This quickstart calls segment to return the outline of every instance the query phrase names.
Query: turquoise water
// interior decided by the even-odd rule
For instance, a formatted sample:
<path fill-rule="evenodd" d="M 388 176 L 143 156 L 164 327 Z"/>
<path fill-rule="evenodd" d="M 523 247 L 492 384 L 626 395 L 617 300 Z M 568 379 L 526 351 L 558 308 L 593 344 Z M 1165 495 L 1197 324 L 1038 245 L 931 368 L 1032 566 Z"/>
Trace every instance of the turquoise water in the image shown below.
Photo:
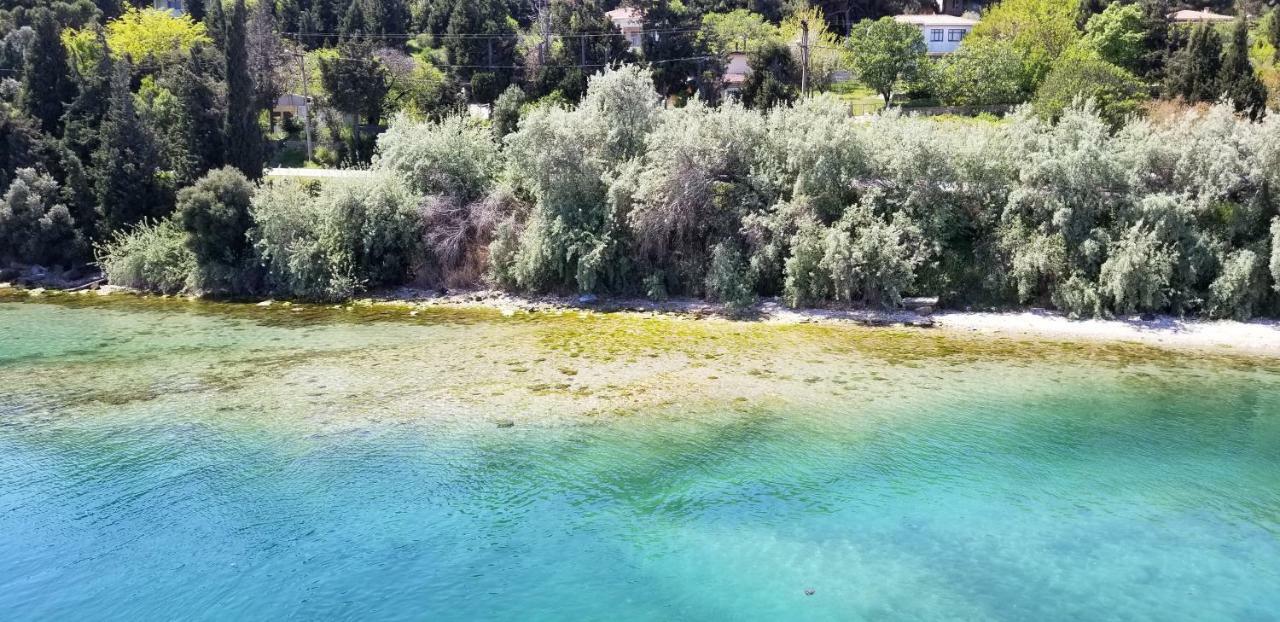
<path fill-rule="evenodd" d="M 542 319 L 426 317 L 361 322 L 342 309 L 320 318 L 279 309 L 238 314 L 172 304 L 155 309 L 0 303 L 0 610 L 5 620 L 562 619 L 631 620 L 1280 620 L 1280 378 L 1273 361 L 1163 354 L 1137 348 L 1088 349 L 1010 344 L 996 351 L 971 342 L 851 329 L 792 328 L 572 315 Z"/>

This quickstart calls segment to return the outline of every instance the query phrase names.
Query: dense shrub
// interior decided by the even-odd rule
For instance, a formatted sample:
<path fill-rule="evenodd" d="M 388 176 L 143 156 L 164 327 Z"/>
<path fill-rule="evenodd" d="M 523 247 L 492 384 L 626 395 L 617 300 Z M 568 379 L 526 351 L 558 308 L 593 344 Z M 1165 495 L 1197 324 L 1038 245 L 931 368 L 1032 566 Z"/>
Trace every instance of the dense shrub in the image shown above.
<path fill-rule="evenodd" d="M 178 194 L 175 218 L 186 233 L 186 244 L 195 256 L 197 267 L 193 285 L 196 290 L 205 293 L 232 293 L 250 288 L 253 259 L 252 247 L 247 234 L 253 223 L 249 211 L 254 189 L 243 173 L 233 167 L 225 167 L 211 172 Z"/>
<path fill-rule="evenodd" d="M 495 139 L 500 141 L 508 135 L 514 133 L 518 128 L 521 109 L 528 99 L 525 93 L 519 86 L 512 84 L 498 98 L 494 105 L 491 117 L 491 128 Z"/>
<path fill-rule="evenodd" d="M 616 290 L 625 286 L 625 258 L 621 255 L 625 233 L 625 197 L 609 193 L 610 184 L 625 163 L 644 154 L 646 137 L 659 119 L 659 97 L 648 74 L 634 66 L 593 76 L 581 105 L 572 110 L 557 106 L 535 108 L 522 120 L 519 131 L 507 137 L 509 161 L 516 179 L 536 201 L 521 234 L 518 250 L 509 256 L 514 265 L 496 267 L 497 272 L 512 275 L 520 287 L 538 290 L 567 288 Z"/>
<path fill-rule="evenodd" d="M 1090 55 L 1067 55 L 1054 66 L 1036 92 L 1033 102 L 1037 112 L 1048 118 L 1057 119 L 1076 101 L 1089 100 L 1093 101 L 1098 114 L 1113 127 L 1120 127 L 1129 116 L 1138 111 L 1141 103 L 1147 99 L 1144 86 L 1137 78 L 1122 68 Z"/>
<path fill-rule="evenodd" d="M 1271 230 L 1271 251 L 1270 268 L 1273 284 L 1273 289 L 1280 294 L 1280 216 L 1272 221 Z"/>
<path fill-rule="evenodd" d="M 942 59 L 931 73 L 933 91 L 942 103 L 952 106 L 985 106 L 1015 103 L 1026 100 L 1021 86 L 1027 81 L 1022 78 L 1022 59 L 1012 47 L 1004 41 L 975 39 L 962 45 L 958 51 Z"/>
<path fill-rule="evenodd" d="M 1157 312 L 1242 319 L 1280 310 L 1280 214 L 1272 189 L 1280 186 L 1280 119 L 1248 120 L 1225 104 L 1167 121 L 1117 117 L 1094 101 L 1074 99 L 1053 115 L 1024 106 L 1001 122 L 920 118 L 890 112 L 868 121 L 853 118 L 841 102 L 821 97 L 762 113 L 734 104 L 663 109 L 647 73 L 633 68 L 596 75 L 580 107 L 551 103 L 532 106 L 501 148 L 489 130 L 457 118 L 430 125 L 398 120 L 383 141 L 376 177 L 355 183 L 307 184 L 268 182 L 253 197 L 251 237 L 269 292 L 313 299 L 341 299 L 366 288 L 418 280 L 450 287 L 476 284 L 485 275 L 499 287 L 519 290 L 703 296 L 740 307 L 760 296 L 781 296 L 791 305 L 854 304 L 891 307 L 908 295 L 938 295 L 945 305 L 1035 303 L 1080 316 Z M 174 240 L 175 224 L 165 221 L 114 240 L 103 255 L 114 279 L 173 292 L 189 286 L 196 256 Z"/>
<path fill-rule="evenodd" d="M 739 309 L 750 306 L 755 300 L 754 286 L 751 282 L 747 264 L 741 251 L 731 242 L 722 242 L 715 245 L 711 253 L 711 260 L 707 272 L 705 287 L 708 299 L 724 302 L 731 307 Z"/>
<path fill-rule="evenodd" d="M 393 120 L 388 130 L 378 138 L 378 153 L 374 161 L 374 169 L 389 172 L 401 179 L 414 191 L 426 195 L 445 195 L 461 203 L 477 200 L 488 192 L 500 170 L 498 146 L 484 127 L 459 116 L 449 117 L 439 122 L 415 122 L 402 115 Z"/>
<path fill-rule="evenodd" d="M 176 294 L 188 289 L 197 270 L 196 257 L 187 245 L 187 235 L 172 217 L 153 223 L 142 223 L 128 231 L 118 231 L 105 243 L 98 248 L 98 262 L 111 284 L 131 288 L 168 294 Z"/>
<path fill-rule="evenodd" d="M 627 218 L 627 227 L 631 230 L 642 273 L 660 275 L 669 293 L 700 294 L 711 259 L 710 255 L 720 242 L 735 241 L 744 218 L 771 205 L 773 198 L 766 181 L 753 179 L 757 159 L 763 155 L 768 128 L 763 117 L 734 103 L 717 109 L 695 102 L 683 108 L 669 112 L 649 139 L 649 148 L 635 177 L 634 204 Z"/>
<path fill-rule="evenodd" d="M 411 268 L 419 254 L 421 241 L 414 197 L 401 183 L 385 175 L 352 183 L 341 183 L 319 188 L 292 182 L 270 182 L 261 187 L 254 197 L 251 210 L 255 225 L 252 234 L 258 254 L 266 268 L 268 288 L 279 295 L 316 300 L 337 300 L 349 297 L 369 287 L 402 283 L 409 280 Z"/>

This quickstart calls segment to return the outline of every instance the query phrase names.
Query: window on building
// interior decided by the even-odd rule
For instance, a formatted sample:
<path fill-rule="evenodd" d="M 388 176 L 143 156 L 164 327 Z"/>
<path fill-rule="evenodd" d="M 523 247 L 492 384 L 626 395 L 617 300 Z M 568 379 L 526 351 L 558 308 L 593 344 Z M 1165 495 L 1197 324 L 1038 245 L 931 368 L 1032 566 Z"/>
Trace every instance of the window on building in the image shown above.
<path fill-rule="evenodd" d="M 930 40 L 933 42 L 943 42 L 943 29 L 932 29 L 930 33 Z"/>
<path fill-rule="evenodd" d="M 967 31 L 960 29 L 953 29 L 948 32 L 948 41 L 953 42 L 960 42 L 964 37 Z"/>

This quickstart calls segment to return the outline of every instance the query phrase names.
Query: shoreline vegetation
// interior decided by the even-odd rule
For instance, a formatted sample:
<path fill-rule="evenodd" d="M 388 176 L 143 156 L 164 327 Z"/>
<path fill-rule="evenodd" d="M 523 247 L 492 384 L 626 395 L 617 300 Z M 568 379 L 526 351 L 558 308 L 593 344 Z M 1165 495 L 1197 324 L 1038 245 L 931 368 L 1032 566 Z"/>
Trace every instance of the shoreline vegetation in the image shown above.
<path fill-rule="evenodd" d="M 559 295 L 661 301 L 699 298 L 744 313 L 771 299 L 794 309 L 857 307 L 893 313 L 912 297 L 936 298 L 934 309 L 1044 308 L 1082 319 L 1157 315 L 1239 321 L 1280 315 L 1280 116 L 1256 121 L 1239 115 L 1226 103 L 1160 121 L 1130 117 L 1119 127 L 1106 120 L 1092 100 L 1076 100 L 1058 119 L 1043 118 L 1024 106 L 1001 123 L 941 121 L 890 113 L 858 121 L 841 102 L 822 95 L 762 112 L 731 103 L 664 108 L 650 70 L 629 66 L 593 75 L 581 104 L 538 107 L 525 111 L 509 134 L 457 115 L 436 121 L 397 116 L 377 141 L 370 176 L 354 180 L 252 180 L 234 167 L 214 169 L 177 193 L 173 212 L 115 228 L 94 244 L 97 262 L 109 284 L 161 294 L 195 294 L 220 299 L 271 298 L 335 304 L 398 287 L 444 290 L 494 289 L 526 296 Z M 56 183 L 24 168 L 22 183 L 5 195 L 6 203 L 21 206 L 8 221 L 10 239 L 26 241 L 9 263 L 63 266 L 54 250 L 87 240 L 60 213 Z"/>
<path fill-rule="evenodd" d="M 431 290 L 396 288 L 334 305 L 278 300 L 240 300 L 224 304 L 248 314 L 284 309 L 295 311 L 320 308 L 349 311 L 359 308 L 380 313 L 378 318 L 413 317 L 424 311 L 493 312 L 493 318 L 567 313 L 616 314 L 665 319 L 746 322 L 766 325 L 811 324 L 865 328 L 895 328 L 989 339 L 1045 341 L 1065 340 L 1103 344 L 1137 344 L 1172 352 L 1202 352 L 1280 359 L 1280 320 L 1255 319 L 1245 322 L 1230 320 L 1199 320 L 1147 314 L 1111 319 L 1073 319 L 1054 311 L 1035 308 L 992 310 L 933 310 L 926 300 L 911 301 L 913 309 L 791 308 L 778 299 L 762 299 L 747 310 L 698 299 L 673 299 L 658 301 L 641 298 L 578 296 L 526 296 L 495 290 L 474 290 L 444 294 Z M 160 295 L 92 282 L 77 288 L 27 288 L 0 281 L 0 302 L 31 301 L 64 302 L 90 299 L 107 309 L 127 298 L 175 302 L 214 302 L 194 296 Z"/>
<path fill-rule="evenodd" d="M 1280 116 L 1251 121 L 1224 104 L 1162 122 L 1131 117 L 1122 128 L 1108 124 L 1091 101 L 1078 101 L 1058 119 L 1044 119 L 1023 108 L 1001 123 L 941 121 L 889 113 L 860 122 L 839 102 L 822 96 L 764 112 L 731 103 L 663 108 L 649 70 L 631 66 L 595 74 L 580 105 L 530 109 L 507 136 L 461 117 L 421 122 L 400 115 L 379 138 L 370 176 L 357 180 L 249 180 L 232 168 L 216 169 L 179 193 L 173 215 L 118 232 L 97 247 L 98 262 L 111 284 L 160 293 L 340 302 L 398 286 L 454 290 L 495 289 L 528 296 L 552 294 L 659 300 L 697 298 L 745 310 L 774 297 L 795 308 L 854 306 L 892 311 L 910 297 L 938 298 L 941 309 L 1039 307 L 1078 317 L 1108 318 L 1147 314 L 1244 321 L 1280 315 L 1280 155 Z"/>

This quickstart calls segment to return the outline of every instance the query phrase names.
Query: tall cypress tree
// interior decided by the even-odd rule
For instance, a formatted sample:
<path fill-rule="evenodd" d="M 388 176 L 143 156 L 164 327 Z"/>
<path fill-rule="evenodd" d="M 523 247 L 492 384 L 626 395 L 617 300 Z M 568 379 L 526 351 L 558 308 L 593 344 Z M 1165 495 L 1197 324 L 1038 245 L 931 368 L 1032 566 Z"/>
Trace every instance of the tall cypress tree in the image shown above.
<path fill-rule="evenodd" d="M 173 162 L 179 185 L 188 185 L 209 171 L 223 165 L 224 151 L 222 106 L 212 79 L 205 75 L 200 61 L 204 50 L 197 46 L 192 49 L 186 64 L 175 71 L 173 92 L 180 104 L 176 131 L 184 150 L 182 162 Z"/>
<path fill-rule="evenodd" d="M 193 20 L 203 22 L 206 14 L 206 4 L 201 0 L 195 0 L 186 3 L 187 12 Z"/>
<path fill-rule="evenodd" d="M 344 39 L 358 37 L 367 32 L 365 16 L 361 0 L 352 0 L 341 22 L 340 32 Z"/>
<path fill-rule="evenodd" d="M 1171 11 L 1169 0 L 1142 0 L 1143 18 L 1142 22 L 1143 32 L 1142 45 L 1143 51 L 1136 68 L 1138 74 L 1147 79 L 1157 81 L 1163 79 L 1170 54 L 1171 41 L 1168 15 Z"/>
<path fill-rule="evenodd" d="M 504 5 L 497 0 L 456 0 L 445 32 L 451 36 L 444 40 L 444 46 L 450 63 L 459 66 L 455 72 L 461 80 L 472 83 L 472 95 L 477 101 L 488 103 L 493 102 L 510 81 L 515 59 L 514 40 L 504 38 L 495 39 L 465 36 L 469 34 L 502 35 L 515 35 L 508 20 L 509 15 Z"/>
<path fill-rule="evenodd" d="M 250 179 L 259 179 L 263 170 L 263 139 L 254 102 L 255 91 L 248 67 L 246 40 L 246 25 L 247 11 L 244 0 L 236 0 L 228 25 L 226 40 L 226 63 L 227 99 L 225 124 L 226 146 L 226 163 L 239 169 Z"/>
<path fill-rule="evenodd" d="M 1194 30 L 1187 44 L 1177 51 L 1171 59 L 1166 82 L 1166 91 L 1168 95 L 1180 97 L 1189 102 L 1216 101 L 1222 92 L 1219 76 L 1222 62 L 1222 45 L 1221 38 L 1211 26 L 1202 24 Z"/>
<path fill-rule="evenodd" d="M 659 92 L 665 96 L 688 91 L 690 78 L 698 74 L 698 63 L 690 58 L 698 55 L 697 39 L 689 33 L 650 33 L 645 36 L 642 48 L 644 60 L 650 63 L 655 86 Z M 678 11 L 672 0 L 644 0 L 639 4 L 645 17 L 645 28 L 650 30 L 671 31 L 690 29 L 696 27 L 696 23 L 690 14 Z"/>
<path fill-rule="evenodd" d="M 1243 17 L 1236 20 L 1230 43 L 1223 58 L 1221 80 L 1221 89 L 1225 97 L 1232 101 L 1237 111 L 1256 119 L 1265 112 L 1267 93 L 1266 89 L 1254 70 L 1249 57 L 1248 26 Z"/>
<path fill-rule="evenodd" d="M 95 70 L 79 75 L 77 96 L 68 106 L 64 117 L 63 140 L 82 162 L 88 162 L 98 146 L 100 137 L 99 132 L 100 127 L 109 107 L 111 82 L 114 71 L 112 59 L 108 51 L 104 35 L 99 31 L 97 42 L 99 50 L 97 55 L 98 61 Z"/>
<path fill-rule="evenodd" d="M 1268 17 L 1268 23 L 1267 36 L 1268 42 L 1272 45 L 1275 50 L 1274 55 L 1274 60 L 1280 61 L 1280 8 L 1276 8 L 1271 11 Z"/>
<path fill-rule="evenodd" d="M 31 47 L 27 50 L 21 92 L 21 103 L 24 110 L 40 122 L 42 131 L 59 137 L 62 130 L 61 120 L 65 107 L 75 96 L 75 88 L 71 78 L 65 49 L 60 40 L 58 26 L 51 11 L 44 9 L 38 9 L 34 19 L 35 37 Z"/>
<path fill-rule="evenodd" d="M 134 97 L 130 89 L 130 74 L 129 61 L 115 63 L 110 85 L 109 107 L 101 126 L 99 145 L 92 155 L 92 165 L 98 204 L 106 232 L 127 228 L 147 218 L 160 218 L 171 212 L 172 200 L 167 189 L 156 176 L 160 169 L 158 150 L 149 128 L 139 122 L 134 105 Z"/>
<path fill-rule="evenodd" d="M 217 49 L 221 51 L 226 49 L 226 32 L 227 28 L 225 12 L 223 6 L 222 0 L 207 0 L 204 23 L 207 33 L 214 42 Z M 201 0 L 193 0 L 198 2 Z"/>

